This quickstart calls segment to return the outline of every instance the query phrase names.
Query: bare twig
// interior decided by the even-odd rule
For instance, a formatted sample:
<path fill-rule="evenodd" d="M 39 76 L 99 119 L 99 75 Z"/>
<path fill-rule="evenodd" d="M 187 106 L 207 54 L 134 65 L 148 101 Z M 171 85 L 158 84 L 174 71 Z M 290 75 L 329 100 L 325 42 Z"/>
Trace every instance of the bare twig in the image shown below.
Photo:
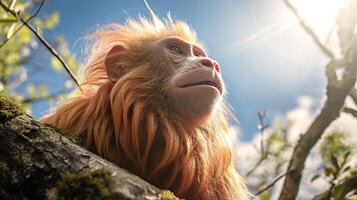
<path fill-rule="evenodd" d="M 297 9 L 289 0 L 284 0 L 285 3 L 288 8 L 289 8 L 299 21 L 300 24 L 303 29 L 314 41 L 324 54 L 328 57 L 333 60 L 335 57 L 333 53 L 323 44 L 314 32 L 305 22 L 303 18 L 303 17 L 300 16 Z"/>
<path fill-rule="evenodd" d="M 22 24 L 21 25 L 21 26 L 17 28 L 11 36 L 5 40 L 0 44 L 0 48 L 1 48 L 10 40 L 26 25 Z M 29 17 L 26 21 L 28 23 L 35 17 L 36 17 L 42 8 L 45 2 L 45 0 L 43 0 L 38 7 L 34 14 Z M 17 17 L 16 19 L 14 19 L 12 20 L 16 22 L 18 21 Z"/>
<path fill-rule="evenodd" d="M 268 125 L 264 123 L 264 118 L 266 117 L 266 113 L 264 110 L 263 112 L 259 112 L 257 113 L 259 121 L 259 123 L 257 127 L 259 131 L 261 136 L 260 147 L 260 157 L 258 161 L 255 164 L 252 169 L 247 172 L 246 177 L 247 177 L 254 173 L 259 166 L 260 166 L 262 162 L 268 158 L 268 152 L 266 152 L 264 142 L 264 133 L 265 129 L 270 125 Z"/>
<path fill-rule="evenodd" d="M 326 74 L 328 80 L 327 87 L 327 99 L 321 111 L 312 123 L 304 135 L 303 134 L 295 148 L 288 167 L 288 171 L 292 171 L 286 176 L 282 191 L 280 194 L 279 200 L 287 200 L 296 199 L 301 179 L 305 161 L 311 150 L 326 129 L 339 115 L 344 105 L 345 100 L 351 89 L 354 85 L 356 81 L 357 65 L 357 36 L 355 36 L 352 42 L 352 44 L 345 57 L 345 62 L 344 71 L 341 80 L 335 80 L 335 76 L 336 72 L 333 73 L 334 67 L 327 67 Z M 335 59 L 327 66 L 333 66 L 336 61 Z"/>
<path fill-rule="evenodd" d="M 349 113 L 350 114 L 356 118 L 357 118 L 357 110 L 353 109 L 354 108 L 344 107 L 343 110 L 345 113 Z"/>
<path fill-rule="evenodd" d="M 262 162 L 268 158 L 268 154 L 266 152 L 264 155 L 260 156 L 260 158 L 255 164 L 251 170 L 247 172 L 247 175 L 246 173 L 245 177 L 249 177 L 251 175 L 256 171 L 259 166 L 261 166 Z"/>
<path fill-rule="evenodd" d="M 274 179 L 272 182 L 262 189 L 254 194 L 256 196 L 260 195 L 261 194 L 265 191 L 269 189 L 275 185 L 276 183 L 277 182 L 284 177 L 290 173 L 292 171 L 287 171 L 289 172 L 284 172 L 286 173 L 282 174 Z"/>
<path fill-rule="evenodd" d="M 332 36 L 334 32 L 335 28 L 335 26 L 337 25 L 333 24 L 329 31 L 324 43 L 325 43 L 326 46 L 328 43 L 329 43 Z"/>
<path fill-rule="evenodd" d="M 259 122 L 258 129 L 261 135 L 261 141 L 260 146 L 261 144 L 261 155 L 263 158 L 265 154 L 264 139 L 264 133 L 265 129 L 269 126 L 264 123 L 264 119 L 266 115 L 266 113 L 264 110 L 263 112 L 259 112 L 257 113 L 259 120 Z"/>
<path fill-rule="evenodd" d="M 0 23 L 12 23 L 17 22 L 17 19 L 0 19 Z"/>
<path fill-rule="evenodd" d="M 43 45 L 62 65 L 80 90 L 82 90 L 80 85 L 76 78 L 67 65 L 64 60 L 50 44 L 39 34 L 37 30 L 36 30 L 25 20 L 21 17 L 20 13 L 18 13 L 10 9 L 0 0 L 0 6 L 6 11 L 10 13 L 20 21 L 24 24 L 23 25 L 27 27 L 36 37 Z"/>

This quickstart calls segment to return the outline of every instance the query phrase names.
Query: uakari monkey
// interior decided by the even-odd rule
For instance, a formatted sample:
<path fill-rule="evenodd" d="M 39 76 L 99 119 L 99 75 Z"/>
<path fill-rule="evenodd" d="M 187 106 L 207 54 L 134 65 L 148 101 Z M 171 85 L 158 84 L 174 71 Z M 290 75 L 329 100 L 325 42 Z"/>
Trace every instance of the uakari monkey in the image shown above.
<path fill-rule="evenodd" d="M 250 198 L 243 180 L 237 173 L 234 165 L 233 152 L 229 144 L 227 120 L 229 113 L 223 98 L 225 91 L 218 62 L 208 56 L 203 47 L 198 41 L 195 34 L 186 23 L 170 19 L 160 20 L 154 15 L 152 21 L 144 18 L 129 19 L 126 25 L 112 24 L 94 33 L 91 37 L 93 43 L 91 47 L 81 92 L 67 101 L 61 104 L 41 121 L 69 131 L 81 138 L 84 146 L 104 158 L 128 170 L 160 188 L 172 190 L 177 196 L 190 200 L 245 200 Z"/>

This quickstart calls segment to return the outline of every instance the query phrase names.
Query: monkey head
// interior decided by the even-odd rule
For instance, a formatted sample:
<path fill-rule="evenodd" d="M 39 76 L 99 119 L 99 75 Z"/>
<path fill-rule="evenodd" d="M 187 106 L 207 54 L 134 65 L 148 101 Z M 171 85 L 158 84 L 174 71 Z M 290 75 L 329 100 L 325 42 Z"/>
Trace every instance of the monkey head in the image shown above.
<path fill-rule="evenodd" d="M 191 124 L 199 125 L 207 120 L 215 110 L 221 99 L 225 91 L 220 69 L 218 62 L 210 58 L 200 44 L 196 42 L 191 42 L 175 35 L 168 35 L 161 39 L 153 38 L 144 38 L 141 42 L 141 48 L 130 47 L 130 44 L 120 44 L 113 46 L 106 56 L 105 64 L 107 74 L 110 81 L 117 82 L 128 74 L 136 70 L 143 70 L 146 77 L 144 81 L 148 83 L 146 89 L 143 93 L 148 93 L 146 101 L 154 106 L 159 105 L 169 113 L 174 113 L 177 118 Z M 140 55 L 132 60 L 130 54 Z"/>
<path fill-rule="evenodd" d="M 81 92 L 65 102 L 41 120 L 68 131 L 80 137 L 83 145 L 100 156 L 128 170 L 160 188 L 169 189 L 182 198 L 202 200 L 234 199 L 241 200 L 248 199 L 249 194 L 243 180 L 235 170 L 235 164 L 228 134 L 228 124 L 229 110 L 224 100 L 225 89 L 218 62 L 208 56 L 202 45 L 197 39 L 196 34 L 186 23 L 169 19 L 161 20 L 154 16 L 152 21 L 142 17 L 138 19 L 129 19 L 126 24 L 111 24 L 90 35 L 91 43 Z"/>

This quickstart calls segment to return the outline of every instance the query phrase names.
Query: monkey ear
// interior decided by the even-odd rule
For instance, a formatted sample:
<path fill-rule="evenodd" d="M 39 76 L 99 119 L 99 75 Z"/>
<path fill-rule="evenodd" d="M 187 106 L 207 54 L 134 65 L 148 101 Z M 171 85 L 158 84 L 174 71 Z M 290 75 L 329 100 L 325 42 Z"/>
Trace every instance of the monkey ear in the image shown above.
<path fill-rule="evenodd" d="M 123 72 L 122 66 L 120 66 L 120 62 L 119 61 L 122 54 L 125 49 L 122 45 L 116 45 L 110 50 L 106 56 L 105 61 L 105 65 L 107 74 L 110 81 L 116 81 L 122 76 Z"/>

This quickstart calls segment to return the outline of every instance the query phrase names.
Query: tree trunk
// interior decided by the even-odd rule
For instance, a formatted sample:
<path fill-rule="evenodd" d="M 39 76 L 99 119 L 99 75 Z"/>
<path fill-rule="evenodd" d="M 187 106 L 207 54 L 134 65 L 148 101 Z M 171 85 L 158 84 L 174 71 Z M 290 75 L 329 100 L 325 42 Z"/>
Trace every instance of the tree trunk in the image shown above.
<path fill-rule="evenodd" d="M 42 124 L 22 112 L 18 106 L 12 103 L 10 99 L 0 94 L 0 199 L 115 199 L 130 199 L 151 200 L 178 199 L 168 191 L 162 191 L 153 186 L 134 175 L 101 158 L 76 144 L 62 135 L 58 130 Z"/>

